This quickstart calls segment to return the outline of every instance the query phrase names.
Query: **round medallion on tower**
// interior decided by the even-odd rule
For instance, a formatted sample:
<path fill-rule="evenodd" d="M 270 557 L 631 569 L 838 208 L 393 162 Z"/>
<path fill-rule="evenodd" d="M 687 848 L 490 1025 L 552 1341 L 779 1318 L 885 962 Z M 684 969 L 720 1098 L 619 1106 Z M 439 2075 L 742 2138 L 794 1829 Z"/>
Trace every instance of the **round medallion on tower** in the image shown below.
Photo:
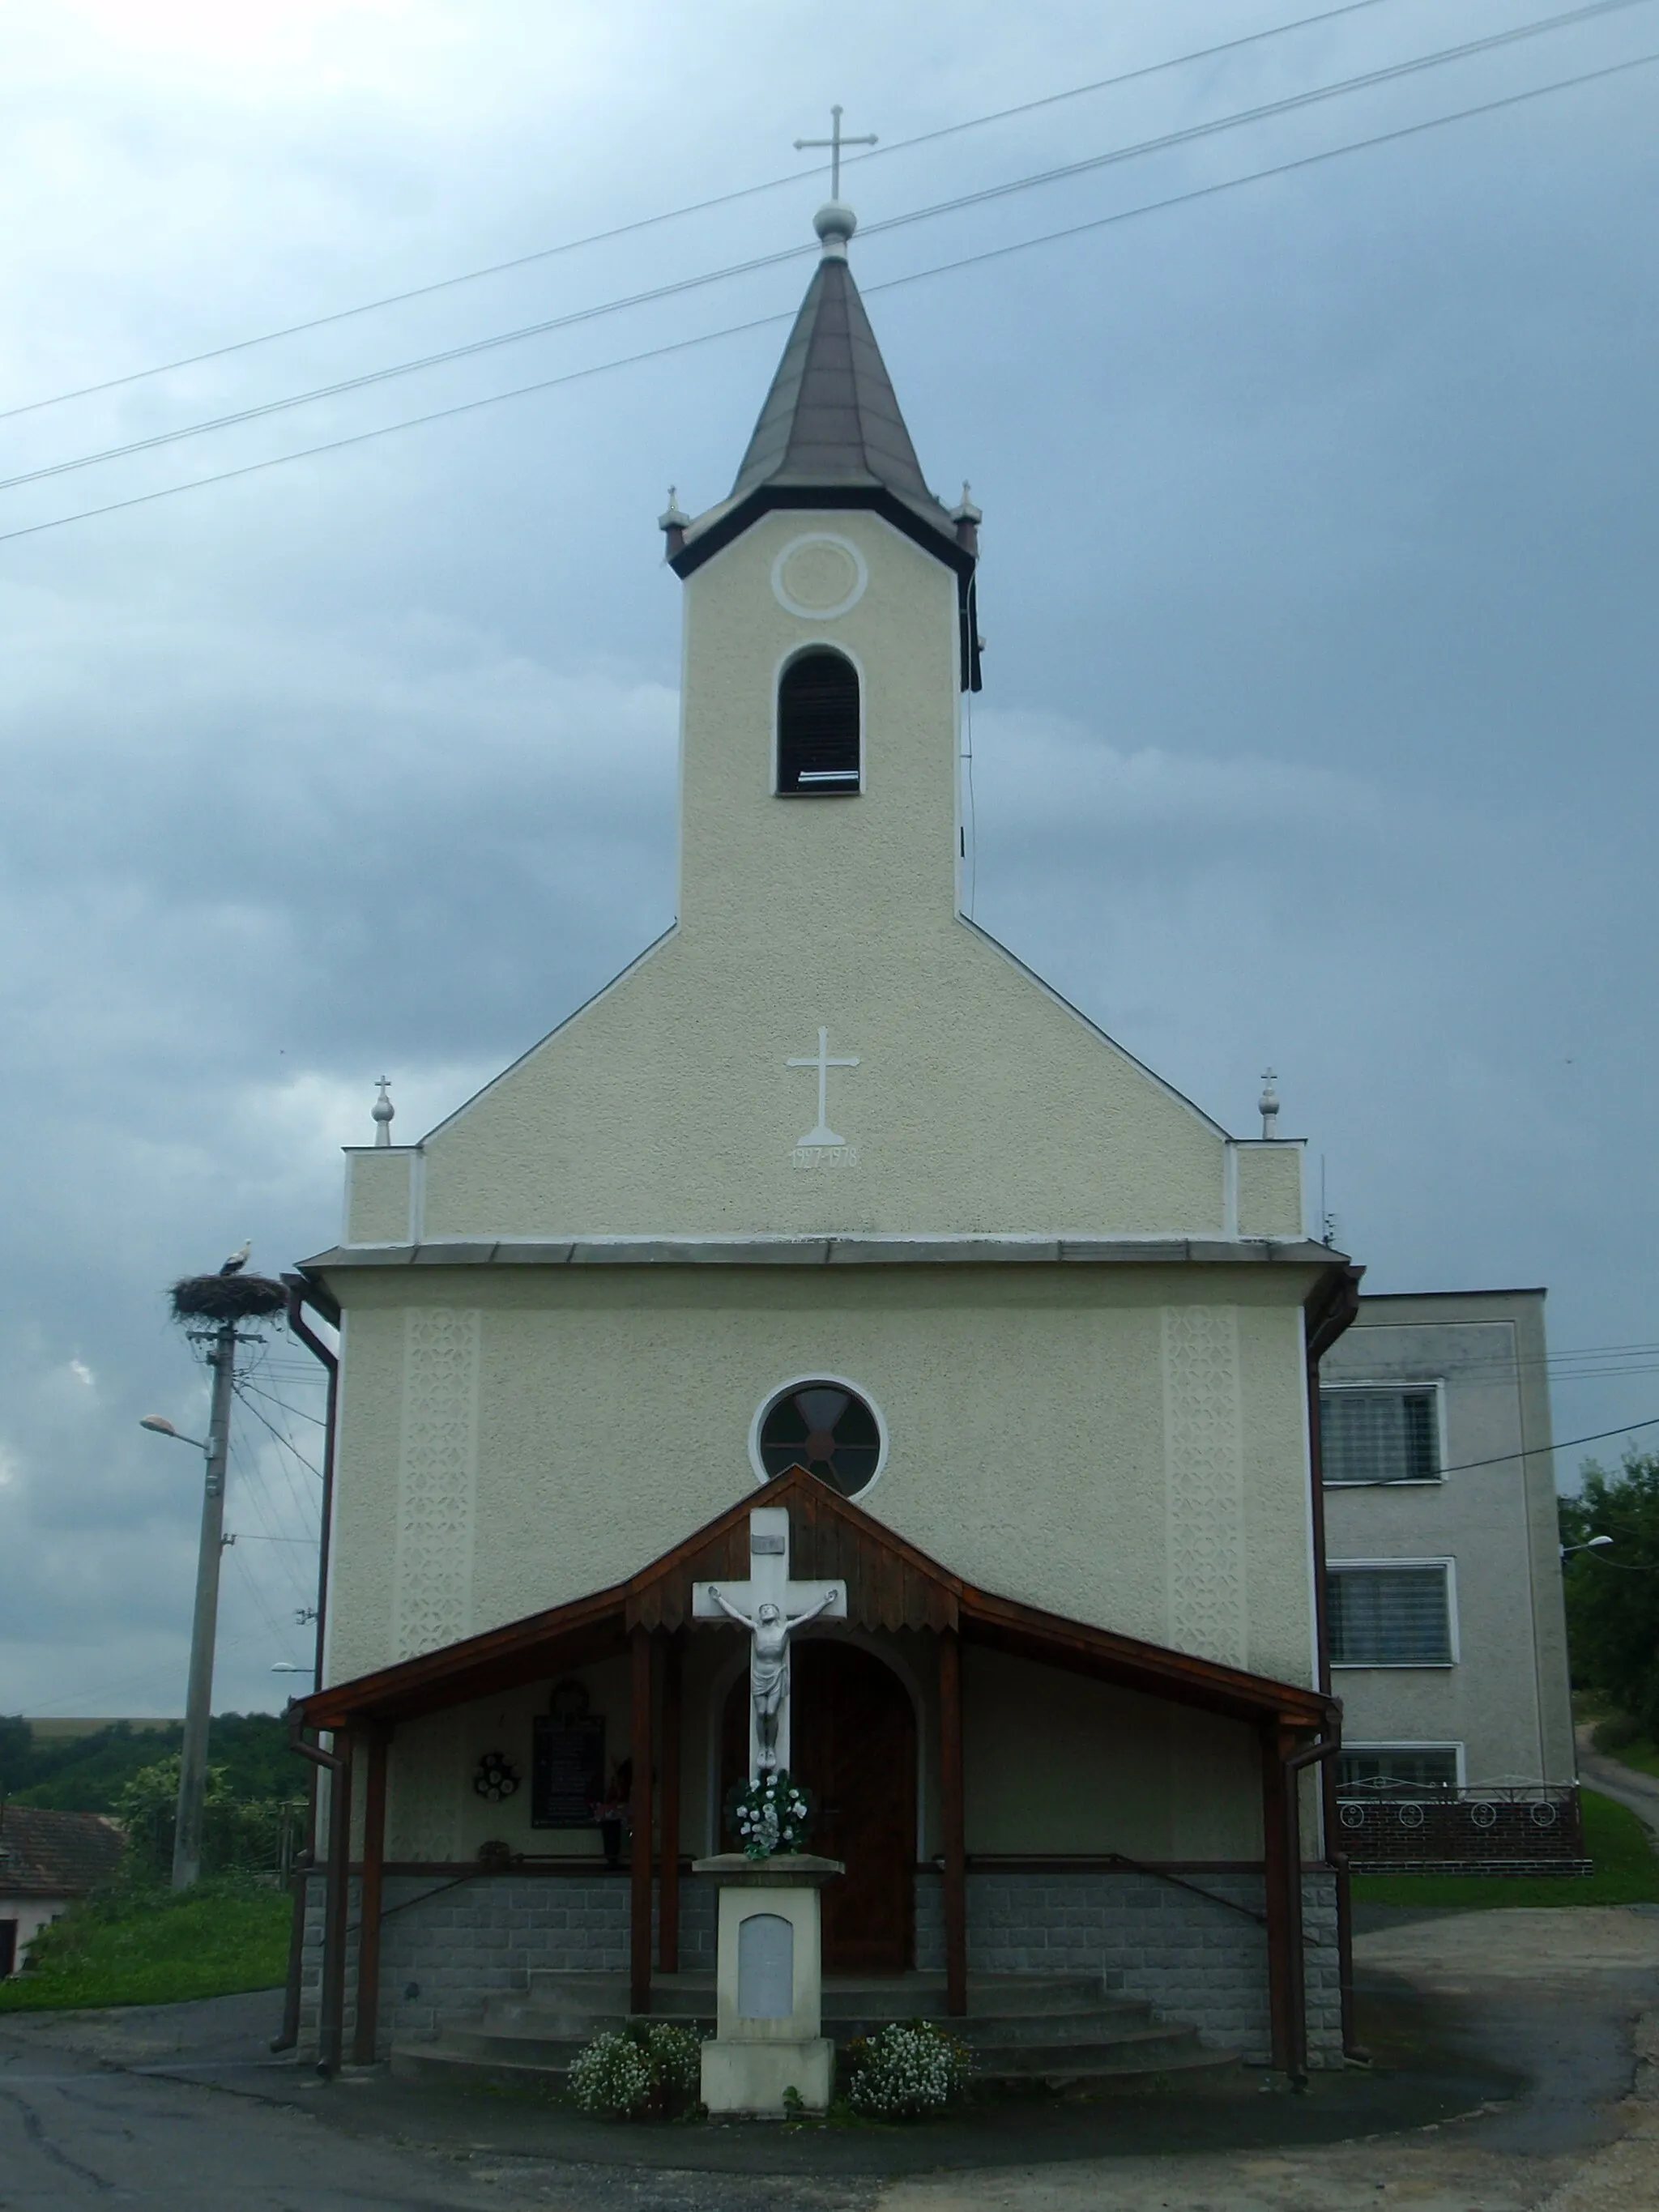
<path fill-rule="evenodd" d="M 804 619 L 830 620 L 845 614 L 859 603 L 867 586 L 868 570 L 860 550 L 847 539 L 824 533 L 812 533 L 792 540 L 778 555 L 773 565 L 771 581 L 775 596 L 786 611 Z"/>

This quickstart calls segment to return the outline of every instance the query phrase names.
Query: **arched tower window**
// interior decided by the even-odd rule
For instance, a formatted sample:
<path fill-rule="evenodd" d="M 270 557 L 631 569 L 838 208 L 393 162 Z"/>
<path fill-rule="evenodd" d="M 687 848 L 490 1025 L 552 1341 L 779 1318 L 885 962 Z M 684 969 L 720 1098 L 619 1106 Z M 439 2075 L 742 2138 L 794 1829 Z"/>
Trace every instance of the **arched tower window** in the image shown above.
<path fill-rule="evenodd" d="M 860 702 L 858 672 L 842 654 L 826 648 L 803 653 L 786 667 L 779 685 L 777 723 L 777 790 L 781 795 L 823 796 L 856 793 L 860 787 Z"/>

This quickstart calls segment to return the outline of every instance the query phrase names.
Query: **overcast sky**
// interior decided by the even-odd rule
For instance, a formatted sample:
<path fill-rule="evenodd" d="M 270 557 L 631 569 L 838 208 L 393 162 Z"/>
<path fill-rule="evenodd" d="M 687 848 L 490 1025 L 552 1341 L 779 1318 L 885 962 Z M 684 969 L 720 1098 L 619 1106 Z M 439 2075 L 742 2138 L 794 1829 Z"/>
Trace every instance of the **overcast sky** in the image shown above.
<path fill-rule="evenodd" d="M 849 167 L 857 271 L 930 481 L 982 505 L 987 688 L 974 711 L 976 918 L 1209 1112 L 1248 1135 L 1265 1064 L 1371 1289 L 1548 1285 L 1554 1349 L 1659 1345 L 1655 1271 L 1656 348 L 1659 337 L 1659 67 L 1640 67 L 1321 162 L 1306 157 L 1659 51 L 1659 1 L 882 234 L 883 221 L 1559 12 L 1545 0 L 1377 0 L 1299 31 Z M 671 481 L 693 512 L 726 494 L 811 264 L 799 258 L 289 410 L 0 491 L 5 1322 L 0 1335 L 0 1711 L 132 1715 L 180 1710 L 200 1462 L 135 1425 L 155 1410 L 200 1433 L 205 1393 L 161 1293 L 250 1236 L 273 1273 L 335 1237 L 342 1142 L 368 1140 L 374 1077 L 392 1076 L 399 1139 L 412 1139 L 581 1000 L 671 920 L 679 599 L 654 525 Z M 0 422 L 0 473 L 9 478 L 811 241 L 823 180 L 791 146 L 844 101 L 848 130 L 906 140 L 1320 11 L 1321 0 L 40 0 L 0 6 L 0 407 L 17 408 L 775 179 L 799 182 L 383 310 Z M 277 1341 L 242 1425 L 230 1492 L 219 1706 L 281 1705 L 276 1660 L 303 1661 L 317 1483 L 253 1410 L 317 1456 L 304 1357 Z M 1567 1437 L 1659 1413 L 1659 1349 L 1559 1371 L 1555 1425 Z M 338 451 L 25 535 L 7 534 L 531 383 L 707 337 L 708 342 Z M 919 282 L 914 273 L 1292 162 L 1303 167 Z"/>

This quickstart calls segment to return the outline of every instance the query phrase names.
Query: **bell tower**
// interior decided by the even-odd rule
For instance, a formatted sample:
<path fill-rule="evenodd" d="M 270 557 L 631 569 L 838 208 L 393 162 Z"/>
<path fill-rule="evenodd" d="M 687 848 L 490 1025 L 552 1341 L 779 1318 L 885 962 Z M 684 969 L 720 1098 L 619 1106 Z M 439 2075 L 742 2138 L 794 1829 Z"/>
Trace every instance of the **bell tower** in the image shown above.
<path fill-rule="evenodd" d="M 679 926 L 690 938 L 713 927 L 767 955 L 814 967 L 832 946 L 874 935 L 914 948 L 950 926 L 957 910 L 961 829 L 957 768 L 959 693 L 980 684 L 974 595 L 978 511 L 967 502 L 949 512 L 928 489 L 847 258 L 855 216 L 833 199 L 814 218 L 823 252 L 728 498 L 694 520 L 672 501 L 662 520 L 670 564 L 685 585 Z"/>

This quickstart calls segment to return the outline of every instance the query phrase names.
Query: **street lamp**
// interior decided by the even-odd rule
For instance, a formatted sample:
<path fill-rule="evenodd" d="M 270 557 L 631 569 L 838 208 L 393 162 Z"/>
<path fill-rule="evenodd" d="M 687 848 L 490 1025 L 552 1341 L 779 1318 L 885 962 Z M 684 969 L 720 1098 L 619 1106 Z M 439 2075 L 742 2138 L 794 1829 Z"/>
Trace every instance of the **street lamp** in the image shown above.
<path fill-rule="evenodd" d="M 1560 1556 L 1563 1559 L 1573 1553 L 1602 1548 L 1612 1545 L 1615 1540 L 1611 1534 L 1600 1534 L 1583 1542 L 1560 1547 Z"/>
<path fill-rule="evenodd" d="M 183 1442 L 205 1452 L 209 1448 L 205 1442 L 185 1436 L 163 1416 L 148 1416 L 140 1418 L 138 1425 L 142 1429 Z"/>

